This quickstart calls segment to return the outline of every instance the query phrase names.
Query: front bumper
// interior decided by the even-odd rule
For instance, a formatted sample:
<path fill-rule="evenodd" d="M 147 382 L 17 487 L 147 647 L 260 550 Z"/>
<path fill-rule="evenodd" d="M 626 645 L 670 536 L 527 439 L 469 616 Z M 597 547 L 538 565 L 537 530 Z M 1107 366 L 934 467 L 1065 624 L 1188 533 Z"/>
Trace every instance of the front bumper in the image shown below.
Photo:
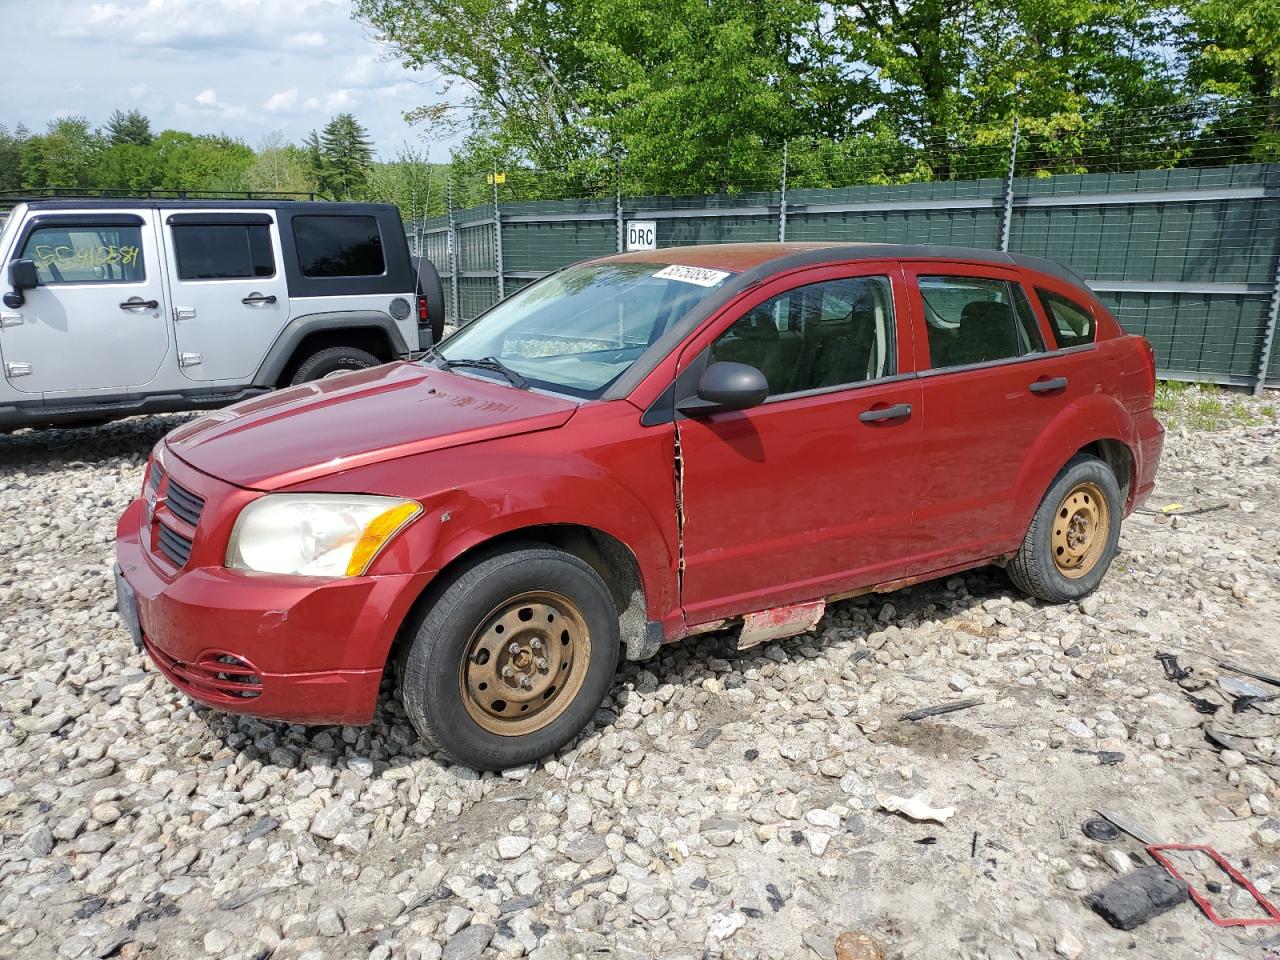
<path fill-rule="evenodd" d="M 201 566 L 175 571 L 163 567 L 146 548 L 152 541 L 143 500 L 130 504 L 117 525 L 117 562 L 126 587 L 118 591 L 123 604 L 130 589 L 136 599 L 137 634 L 154 664 L 174 685 L 196 700 L 223 711 L 307 724 L 364 724 L 372 721 L 385 662 L 395 635 L 426 580 L 426 575 L 389 575 L 330 580 L 245 573 L 218 566 Z"/>

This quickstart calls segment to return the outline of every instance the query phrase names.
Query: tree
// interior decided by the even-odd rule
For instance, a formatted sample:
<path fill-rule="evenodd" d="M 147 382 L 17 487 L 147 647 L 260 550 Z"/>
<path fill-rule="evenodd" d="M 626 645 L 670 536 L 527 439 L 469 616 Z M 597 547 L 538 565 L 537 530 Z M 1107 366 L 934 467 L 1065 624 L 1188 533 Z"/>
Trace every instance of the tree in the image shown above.
<path fill-rule="evenodd" d="M 244 178 L 247 189 L 257 192 L 288 192 L 292 193 L 311 192 L 316 191 L 316 183 L 308 173 L 306 152 L 287 142 L 281 132 L 275 131 L 264 138 L 258 146 L 254 160 L 245 173 Z"/>
<path fill-rule="evenodd" d="M 102 141 L 92 130 L 87 119 L 81 116 L 72 116 L 49 122 L 46 134 L 29 137 L 22 146 L 23 186 L 28 189 L 82 189 L 92 185 L 94 166 L 102 148 Z"/>
<path fill-rule="evenodd" d="M 407 224 L 418 219 L 445 212 L 444 179 L 448 172 L 429 163 L 425 155 L 406 143 L 398 150 L 393 162 L 375 163 L 370 167 L 359 195 L 362 200 L 391 203 L 398 206 Z"/>
<path fill-rule="evenodd" d="M 21 124 L 11 133 L 6 126 L 0 123 L 0 191 L 17 191 L 23 186 L 22 165 L 23 147 L 30 134 Z"/>
<path fill-rule="evenodd" d="M 148 146 L 154 138 L 148 118 L 136 109 L 125 112 L 116 109 L 109 118 L 106 127 L 106 139 L 110 145 L 127 144 L 142 147 Z"/>
<path fill-rule="evenodd" d="M 351 113 L 343 113 L 334 117 L 324 128 L 319 138 L 325 174 L 323 183 L 335 197 L 345 199 L 353 197 L 363 183 L 372 161 L 372 149 L 367 132 Z"/>

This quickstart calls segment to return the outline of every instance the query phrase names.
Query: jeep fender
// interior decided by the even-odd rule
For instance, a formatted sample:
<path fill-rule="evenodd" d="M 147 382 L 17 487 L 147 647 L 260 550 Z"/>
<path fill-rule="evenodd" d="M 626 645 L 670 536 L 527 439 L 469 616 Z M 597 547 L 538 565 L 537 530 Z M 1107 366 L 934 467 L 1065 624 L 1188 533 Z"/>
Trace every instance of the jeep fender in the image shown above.
<path fill-rule="evenodd" d="M 395 321 L 387 314 L 376 311 L 334 311 L 330 312 L 308 314 L 292 318 L 281 331 L 272 345 L 253 380 L 254 385 L 270 387 L 274 386 L 304 339 L 317 332 L 330 332 L 353 329 L 378 329 L 385 333 L 397 358 L 409 354 L 409 349 Z"/>
<path fill-rule="evenodd" d="M 1015 489 L 1018 491 L 1014 514 L 1017 529 L 1024 533 L 1053 480 L 1074 454 L 1089 444 L 1105 440 L 1114 440 L 1123 444 L 1133 457 L 1135 429 L 1131 416 L 1114 396 L 1102 394 L 1090 394 L 1074 401 L 1059 413 L 1041 433 L 1022 464 Z"/>

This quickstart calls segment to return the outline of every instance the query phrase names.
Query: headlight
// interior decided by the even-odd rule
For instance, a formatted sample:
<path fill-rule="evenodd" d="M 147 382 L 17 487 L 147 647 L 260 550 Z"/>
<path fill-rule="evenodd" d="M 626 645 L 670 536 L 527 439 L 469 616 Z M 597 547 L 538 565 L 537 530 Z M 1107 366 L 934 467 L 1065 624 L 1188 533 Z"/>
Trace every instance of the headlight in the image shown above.
<path fill-rule="evenodd" d="M 226 556 L 226 566 L 259 572 L 322 577 L 361 576 L 385 545 L 423 510 L 417 501 L 372 495 L 274 494 L 255 500 L 242 510 L 233 529 Z"/>

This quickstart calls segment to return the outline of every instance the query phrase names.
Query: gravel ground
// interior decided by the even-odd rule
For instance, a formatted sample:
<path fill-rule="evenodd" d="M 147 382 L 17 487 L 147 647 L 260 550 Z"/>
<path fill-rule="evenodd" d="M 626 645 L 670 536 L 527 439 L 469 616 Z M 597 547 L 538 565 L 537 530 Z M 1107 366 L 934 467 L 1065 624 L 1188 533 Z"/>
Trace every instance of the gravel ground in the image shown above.
<path fill-rule="evenodd" d="M 1171 431 L 1153 509 L 1126 522 L 1119 557 L 1101 591 L 1080 604 L 1052 608 L 1026 601 L 993 569 L 834 606 L 813 634 L 736 654 L 730 635 L 706 636 L 624 669 L 591 731 L 556 759 L 497 777 L 446 765 L 424 749 L 389 696 L 372 728 L 305 728 L 229 718 L 192 705 L 148 667 L 116 620 L 110 568 L 115 518 L 138 489 L 147 449 L 182 418 L 144 418 L 102 427 L 0 436 L 0 679 L 0 957 L 449 958 L 497 957 L 834 958 L 842 931 L 870 933 L 888 958 L 1147 957 L 1165 960 L 1280 956 L 1277 928 L 1217 929 L 1189 902 L 1126 934 L 1108 928 L 1081 900 L 1145 857 L 1136 841 L 1094 842 L 1080 828 L 1098 806 L 1126 813 L 1166 840 L 1212 843 L 1266 892 L 1280 883 L 1279 707 L 1265 701 L 1236 713 L 1214 679 L 1222 657 L 1280 674 L 1280 427 L 1273 409 L 1245 399 L 1230 401 L 1242 414 L 1218 431 Z M 881 810 L 892 795 L 956 809 L 944 826 Z M 906 710 L 959 698 L 980 699 L 973 708 L 914 723 L 898 719 Z M 1179 684 L 1167 679 L 1155 652 L 1173 652 L 1193 673 Z M 1207 742 L 1204 723 L 1236 738 L 1225 752 Z M 1250 904 L 1226 888 L 1218 905 L 1247 915 Z M 840 943 L 840 959 L 869 956 Z M 1178 502 L 1182 516 L 1154 509 Z"/>

